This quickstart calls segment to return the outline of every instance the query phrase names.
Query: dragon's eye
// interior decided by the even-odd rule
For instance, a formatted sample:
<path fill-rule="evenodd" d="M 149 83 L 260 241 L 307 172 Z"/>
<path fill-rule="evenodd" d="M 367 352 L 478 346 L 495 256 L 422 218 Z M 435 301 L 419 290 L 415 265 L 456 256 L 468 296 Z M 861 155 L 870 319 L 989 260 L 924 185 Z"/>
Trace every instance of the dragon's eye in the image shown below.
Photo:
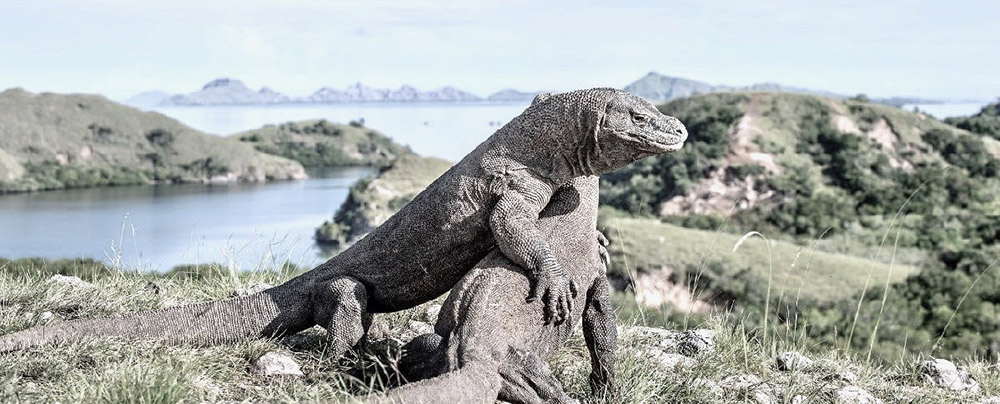
<path fill-rule="evenodd" d="M 647 122 L 648 118 L 647 116 L 639 113 L 634 113 L 634 112 L 630 115 L 632 115 L 633 121 L 640 124 L 644 124 Z"/>

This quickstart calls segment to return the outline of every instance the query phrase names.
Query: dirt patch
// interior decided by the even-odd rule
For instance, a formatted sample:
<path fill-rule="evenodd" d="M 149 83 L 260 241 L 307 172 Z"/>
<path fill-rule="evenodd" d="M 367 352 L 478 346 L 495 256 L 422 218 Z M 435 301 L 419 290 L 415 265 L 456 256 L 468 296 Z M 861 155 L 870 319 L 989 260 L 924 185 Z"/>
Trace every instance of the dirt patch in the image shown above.
<path fill-rule="evenodd" d="M 690 188 L 686 195 L 678 195 L 660 204 L 659 215 L 717 214 L 728 216 L 736 211 L 750 208 L 765 200 L 772 198 L 776 194 L 772 191 L 758 192 L 758 180 L 751 176 L 744 178 L 728 178 L 723 167 L 710 174 L 709 178 L 701 181 Z"/>
<path fill-rule="evenodd" d="M 709 303 L 696 299 L 685 285 L 674 283 L 670 278 L 674 271 L 668 267 L 664 267 L 660 270 L 641 274 L 635 281 L 635 288 L 636 298 L 639 303 L 651 307 L 660 307 L 664 305 L 670 305 L 678 311 L 700 313 L 708 312 L 712 307 Z"/>
<path fill-rule="evenodd" d="M 90 159 L 93 153 L 93 152 L 92 148 L 88 145 L 83 147 L 80 152 L 80 157 L 83 159 Z"/>
<path fill-rule="evenodd" d="M 841 132 L 858 135 L 863 133 L 851 117 L 844 115 L 835 115 L 833 119 L 835 127 Z"/>

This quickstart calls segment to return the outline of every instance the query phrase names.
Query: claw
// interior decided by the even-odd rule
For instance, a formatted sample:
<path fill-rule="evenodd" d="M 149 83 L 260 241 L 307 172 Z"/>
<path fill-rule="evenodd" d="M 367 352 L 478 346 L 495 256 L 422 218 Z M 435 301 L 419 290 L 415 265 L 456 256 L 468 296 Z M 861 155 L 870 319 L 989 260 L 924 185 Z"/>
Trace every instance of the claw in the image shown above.
<path fill-rule="evenodd" d="M 600 245 L 604 246 L 608 246 L 610 244 L 609 241 L 603 233 L 599 230 L 596 230 L 598 239 Z"/>

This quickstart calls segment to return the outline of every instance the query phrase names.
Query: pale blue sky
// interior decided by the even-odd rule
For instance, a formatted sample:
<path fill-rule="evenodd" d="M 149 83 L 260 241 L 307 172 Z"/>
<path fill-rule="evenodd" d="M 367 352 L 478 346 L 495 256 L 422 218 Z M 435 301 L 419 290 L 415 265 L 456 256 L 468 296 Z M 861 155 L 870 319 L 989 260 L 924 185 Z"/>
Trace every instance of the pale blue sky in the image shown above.
<path fill-rule="evenodd" d="M 322 0 L 168 1 L 105 0 L 93 1 L 0 0 L 0 88 L 23 87 L 31 91 L 96 92 L 120 99 L 150 89 L 189 93 L 215 77 L 235 77 L 255 88 L 266 85 L 291 95 L 305 95 L 324 85 L 343 87 L 358 80 L 381 88 L 410 84 L 425 89 L 449 84 L 484 95 L 503 88 L 564 90 L 595 86 L 623 86 L 651 70 L 712 83 L 740 85 L 766 81 L 839 92 L 989 100 L 1000 96 L 1000 6 L 994 1 L 656 1 L 615 4 L 605 1 L 546 2 L 542 5 L 525 1 L 476 1 L 460 8 L 433 1 L 359 1 L 355 3 Z"/>

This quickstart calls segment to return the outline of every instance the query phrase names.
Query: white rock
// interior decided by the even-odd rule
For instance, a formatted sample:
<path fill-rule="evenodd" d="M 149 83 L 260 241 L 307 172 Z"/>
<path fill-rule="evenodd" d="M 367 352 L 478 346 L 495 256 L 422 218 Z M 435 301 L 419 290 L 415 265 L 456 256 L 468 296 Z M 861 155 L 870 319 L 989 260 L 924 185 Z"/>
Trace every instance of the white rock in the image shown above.
<path fill-rule="evenodd" d="M 243 288 L 238 288 L 235 292 L 235 296 L 247 296 L 259 293 L 264 291 L 273 287 L 274 286 L 264 283 L 259 283 Z"/>
<path fill-rule="evenodd" d="M 54 317 L 53 313 L 49 311 L 46 311 L 41 313 L 39 317 L 41 321 L 46 321 L 50 320 Z"/>
<path fill-rule="evenodd" d="M 434 327 L 427 323 L 419 321 L 414 320 L 410 320 L 407 325 L 407 328 L 411 331 L 419 335 L 434 332 Z"/>
<path fill-rule="evenodd" d="M 427 322 L 432 323 L 436 323 L 438 317 L 443 306 L 439 304 L 431 304 L 425 309 L 424 314 L 424 318 Z"/>
<path fill-rule="evenodd" d="M 269 376 L 287 375 L 294 376 L 303 376 L 300 366 L 288 355 L 277 352 L 268 352 L 255 361 L 252 366 L 253 373 Z"/>
<path fill-rule="evenodd" d="M 801 395 L 797 395 L 792 398 L 791 403 L 792 404 L 809 404 L 809 398 L 805 396 Z"/>
<path fill-rule="evenodd" d="M 837 390 L 835 394 L 837 403 L 848 404 L 882 404 L 882 400 L 875 397 L 870 393 L 860 387 L 852 386 L 846 386 Z"/>
<path fill-rule="evenodd" d="M 797 370 L 803 370 L 808 368 L 814 364 L 812 360 L 797 352 L 793 351 L 790 351 L 779 354 L 776 358 L 776 363 L 778 370 L 786 371 Z"/>
<path fill-rule="evenodd" d="M 966 391 L 978 394 L 981 390 L 979 383 L 973 379 L 965 367 L 957 367 L 953 362 L 942 359 L 935 359 L 923 362 L 921 371 L 925 378 L 936 385 L 954 391 Z"/>
<path fill-rule="evenodd" d="M 654 348 L 644 350 L 644 353 L 656 361 L 665 369 L 673 372 L 694 367 L 697 363 L 696 361 L 688 357 L 679 354 L 663 352 Z"/>
<path fill-rule="evenodd" d="M 50 281 L 57 283 L 74 287 L 92 287 L 93 285 L 87 282 L 76 276 L 66 276 L 58 274 L 54 274 L 50 279 Z"/>
<path fill-rule="evenodd" d="M 1000 396 L 990 396 L 992 397 L 988 397 L 983 400 L 978 403 L 980 404 L 1000 404 Z"/>

